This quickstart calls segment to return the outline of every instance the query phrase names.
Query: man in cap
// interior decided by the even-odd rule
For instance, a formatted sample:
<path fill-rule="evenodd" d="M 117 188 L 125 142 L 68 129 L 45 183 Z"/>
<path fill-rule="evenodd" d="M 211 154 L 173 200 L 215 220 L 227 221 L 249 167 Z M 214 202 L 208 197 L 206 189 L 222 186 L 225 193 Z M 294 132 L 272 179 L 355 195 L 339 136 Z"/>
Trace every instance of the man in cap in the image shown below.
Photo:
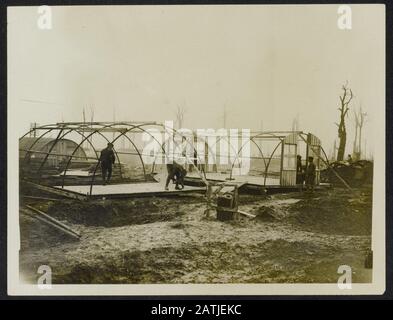
<path fill-rule="evenodd" d="M 112 143 L 108 143 L 106 148 L 101 151 L 100 159 L 102 175 L 103 183 L 105 186 L 108 182 L 109 183 L 112 173 L 112 166 L 115 162 L 115 156 L 113 150 L 113 145 Z"/>

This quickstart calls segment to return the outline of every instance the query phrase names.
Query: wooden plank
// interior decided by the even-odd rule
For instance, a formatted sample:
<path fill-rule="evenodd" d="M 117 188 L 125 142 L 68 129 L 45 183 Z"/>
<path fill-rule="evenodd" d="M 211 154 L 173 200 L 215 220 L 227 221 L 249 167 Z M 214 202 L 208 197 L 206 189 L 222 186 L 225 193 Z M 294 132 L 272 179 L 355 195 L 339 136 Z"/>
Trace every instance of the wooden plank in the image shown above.
<path fill-rule="evenodd" d="M 129 199 L 134 198 L 157 197 L 181 197 L 181 196 L 185 197 L 187 196 L 192 197 L 196 196 L 196 197 L 205 191 L 199 190 L 191 190 L 188 192 L 167 192 L 163 191 L 161 192 L 147 193 L 143 192 L 143 193 L 121 194 L 94 195 L 90 196 L 89 195 L 89 199 L 103 199 L 101 198 L 110 199 L 118 199 L 125 198 Z"/>
<path fill-rule="evenodd" d="M 165 188 L 164 184 L 159 183 L 155 182 L 143 182 L 139 183 L 115 184 L 113 183 L 105 185 L 99 184 L 93 186 L 92 193 L 90 196 L 110 197 L 111 196 L 117 195 L 131 196 L 144 194 L 152 196 L 173 193 L 200 192 L 203 192 L 207 189 L 203 187 L 187 187 L 182 190 L 177 190 L 173 188 L 167 191 Z M 66 190 L 74 192 L 81 194 L 86 194 L 90 192 L 90 185 L 74 185 L 72 186 L 65 186 L 64 189 L 60 189 L 60 187 L 53 187 L 62 190 Z"/>
<path fill-rule="evenodd" d="M 69 227 L 63 223 L 56 219 L 50 216 L 38 209 L 28 205 L 25 206 L 25 207 L 34 212 L 45 219 L 63 228 L 69 232 L 73 233 L 75 236 L 80 237 L 80 234 Z"/>
<path fill-rule="evenodd" d="M 22 183 L 34 189 L 53 194 L 63 197 L 72 199 L 83 200 L 81 201 L 86 200 L 88 199 L 87 195 L 82 194 L 74 192 L 69 190 L 42 185 L 27 181 L 23 181 Z"/>
<path fill-rule="evenodd" d="M 247 217 L 252 218 L 256 218 L 256 215 L 248 213 L 244 211 L 238 210 L 237 212 Z"/>
<path fill-rule="evenodd" d="M 22 195 L 21 197 L 28 199 L 36 200 L 53 201 L 61 201 L 62 199 L 51 198 L 43 197 L 34 196 Z"/>
<path fill-rule="evenodd" d="M 59 221 L 45 214 L 34 208 L 27 206 L 25 207 L 27 208 L 20 208 L 21 211 L 30 216 L 54 228 L 59 231 L 68 235 L 78 240 L 80 239 L 81 235 L 67 226 L 66 226 Z"/>

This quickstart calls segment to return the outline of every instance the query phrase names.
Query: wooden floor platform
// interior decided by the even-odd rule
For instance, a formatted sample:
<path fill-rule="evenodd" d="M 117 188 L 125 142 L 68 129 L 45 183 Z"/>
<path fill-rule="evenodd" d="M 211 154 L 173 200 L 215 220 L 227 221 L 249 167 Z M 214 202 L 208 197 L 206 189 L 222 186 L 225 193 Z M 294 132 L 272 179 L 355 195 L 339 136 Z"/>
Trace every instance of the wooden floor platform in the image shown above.
<path fill-rule="evenodd" d="M 245 175 L 237 176 L 233 176 L 231 180 L 229 180 L 230 175 L 227 173 L 218 173 L 220 172 L 214 173 L 210 172 L 206 174 L 206 180 L 217 181 L 228 182 L 240 184 L 250 184 L 255 185 L 264 186 L 264 175 L 259 176 Z M 280 186 L 280 181 L 279 177 L 273 178 L 275 177 L 266 177 L 266 186 Z M 192 178 L 190 179 L 201 178 L 196 172 L 191 172 L 187 174 L 186 178 Z"/>
<path fill-rule="evenodd" d="M 225 182 L 232 184 L 237 184 L 239 187 L 239 192 L 249 194 L 272 194 L 276 193 L 299 192 L 305 187 L 300 185 L 290 186 L 281 186 L 279 178 L 266 178 L 266 186 L 264 183 L 264 178 L 259 176 L 251 176 L 247 175 L 243 176 L 234 176 L 232 180 L 226 179 L 230 176 L 228 175 L 217 173 L 207 173 L 206 176 L 207 180 L 209 181 L 218 183 Z M 185 180 L 185 184 L 189 186 L 198 186 L 196 187 L 204 186 L 204 182 L 202 181 L 201 177 L 196 174 L 191 174 L 186 176 Z M 326 189 L 331 187 L 331 185 L 327 183 L 321 183 L 317 186 L 315 186 L 315 190 L 321 190 Z"/>
<path fill-rule="evenodd" d="M 155 175 L 156 182 L 142 182 L 112 183 L 107 185 L 95 184 L 92 189 L 92 194 L 90 194 L 90 185 L 83 184 L 69 185 L 62 187 L 58 185 L 52 186 L 39 184 L 26 181 L 23 182 L 24 188 L 35 190 L 45 195 L 55 195 L 61 197 L 72 198 L 80 200 L 110 198 L 157 197 L 179 196 L 195 193 L 205 194 L 206 188 L 204 181 L 199 176 L 187 175 L 185 179 L 185 188 L 182 190 L 176 190 L 175 185 L 171 183 L 167 192 L 165 188 L 166 175 Z M 270 185 L 263 185 L 260 177 L 252 177 L 259 179 L 258 182 L 248 176 L 237 177 L 233 180 L 222 179 L 219 175 L 207 175 L 209 181 L 218 183 L 227 182 L 232 185 L 238 185 L 240 193 L 260 195 L 263 194 L 270 194 L 302 191 L 302 185 L 290 186 L 281 186 L 275 183 Z M 330 188 L 330 184 L 321 184 L 315 187 L 316 190 L 320 190 Z"/>
<path fill-rule="evenodd" d="M 167 192 L 163 183 L 153 182 L 148 182 L 146 183 L 134 183 L 118 184 L 98 185 L 94 185 L 92 189 L 92 194 L 90 194 L 90 186 L 84 185 L 64 186 L 64 189 L 60 186 L 55 186 L 56 189 L 87 196 L 88 197 L 100 198 L 104 197 L 109 198 L 120 197 L 155 196 L 166 196 L 183 194 L 193 192 L 203 192 L 207 189 L 205 187 L 185 186 L 184 190 L 176 190 L 174 185 L 171 183 Z"/>

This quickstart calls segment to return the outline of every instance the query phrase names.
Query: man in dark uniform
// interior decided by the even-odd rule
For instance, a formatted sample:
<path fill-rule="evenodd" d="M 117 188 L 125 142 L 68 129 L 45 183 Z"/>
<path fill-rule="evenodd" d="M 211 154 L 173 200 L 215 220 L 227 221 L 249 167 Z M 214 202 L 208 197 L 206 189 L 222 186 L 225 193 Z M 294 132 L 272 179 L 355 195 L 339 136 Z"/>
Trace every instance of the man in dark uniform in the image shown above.
<path fill-rule="evenodd" d="M 300 184 L 303 185 L 304 180 L 304 176 L 303 172 L 301 156 L 299 155 L 297 155 L 296 175 L 296 184 Z"/>
<path fill-rule="evenodd" d="M 176 185 L 175 189 L 178 190 L 184 189 L 184 177 L 186 176 L 187 172 L 183 167 L 174 161 L 173 164 L 167 164 L 167 168 L 168 174 L 166 181 L 165 188 L 165 190 L 169 190 L 169 184 L 170 180 L 171 180 L 176 183 Z M 180 184 L 182 188 L 179 188 L 179 184 Z"/>
<path fill-rule="evenodd" d="M 306 170 L 305 182 L 306 186 L 306 190 L 309 191 L 313 192 L 314 191 L 314 187 L 316 172 L 316 167 L 313 161 L 313 157 L 309 156 L 311 157 L 308 157 L 308 164 Z"/>
<path fill-rule="evenodd" d="M 101 151 L 100 159 L 102 175 L 103 183 L 105 186 L 108 182 L 109 183 L 112 173 L 112 166 L 115 162 L 115 156 L 113 150 L 113 145 L 112 143 L 108 143 L 107 147 Z"/>

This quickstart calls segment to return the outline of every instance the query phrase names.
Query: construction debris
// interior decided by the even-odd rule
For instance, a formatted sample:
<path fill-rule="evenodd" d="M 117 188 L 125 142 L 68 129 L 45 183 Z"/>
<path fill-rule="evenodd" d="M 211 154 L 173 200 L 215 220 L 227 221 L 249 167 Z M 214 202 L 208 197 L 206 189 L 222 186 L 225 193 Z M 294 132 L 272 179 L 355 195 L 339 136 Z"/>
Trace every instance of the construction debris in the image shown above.
<path fill-rule="evenodd" d="M 321 180 L 324 182 L 328 182 L 334 185 L 342 186 L 343 184 L 342 180 L 344 179 L 349 185 L 353 187 L 360 186 L 367 184 L 372 184 L 373 174 L 373 162 L 366 160 L 361 160 L 350 163 L 343 161 L 331 162 L 329 168 L 321 171 Z M 341 176 L 341 179 L 337 178 Z"/>

